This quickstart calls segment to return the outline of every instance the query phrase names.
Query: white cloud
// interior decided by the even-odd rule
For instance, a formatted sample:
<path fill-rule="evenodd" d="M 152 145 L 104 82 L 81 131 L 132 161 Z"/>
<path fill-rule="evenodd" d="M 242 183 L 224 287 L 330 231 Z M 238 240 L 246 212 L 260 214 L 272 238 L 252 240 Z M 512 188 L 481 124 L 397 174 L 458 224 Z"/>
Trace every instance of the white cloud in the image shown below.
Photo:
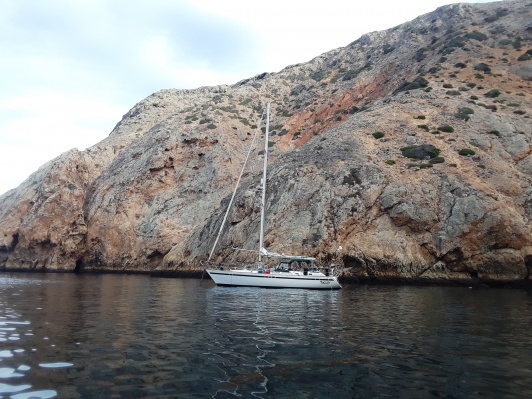
<path fill-rule="evenodd" d="M 118 104 L 110 103 L 101 98 L 93 98 L 79 95 L 60 93 L 52 91 L 35 91 L 26 95 L 0 101 L 1 114 L 0 153 L 1 175 L 0 186 L 5 191 L 18 185 L 41 165 L 72 148 L 83 149 L 94 144 L 103 139 L 107 135 L 117 122 L 117 116 L 121 115 L 128 110 Z"/>

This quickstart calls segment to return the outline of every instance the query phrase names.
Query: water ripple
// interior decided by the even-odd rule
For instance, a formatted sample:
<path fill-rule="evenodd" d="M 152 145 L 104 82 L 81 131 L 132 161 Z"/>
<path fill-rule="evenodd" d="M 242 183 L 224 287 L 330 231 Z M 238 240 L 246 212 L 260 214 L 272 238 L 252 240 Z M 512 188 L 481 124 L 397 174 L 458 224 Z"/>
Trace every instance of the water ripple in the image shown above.
<path fill-rule="evenodd" d="M 532 299 L 526 291 L 500 290 L 471 290 L 458 288 L 349 286 L 339 291 L 277 290 L 217 287 L 207 282 L 128 276 L 25 275 L 8 284 L 0 277 L 0 304 L 1 378 L 3 382 L 16 382 L 21 385 L 4 384 L 4 389 L 21 389 L 10 393 L 12 398 L 154 397 L 223 398 L 316 398 L 327 397 L 356 398 L 378 397 L 411 398 L 443 397 L 452 398 L 531 398 L 532 362 Z"/>

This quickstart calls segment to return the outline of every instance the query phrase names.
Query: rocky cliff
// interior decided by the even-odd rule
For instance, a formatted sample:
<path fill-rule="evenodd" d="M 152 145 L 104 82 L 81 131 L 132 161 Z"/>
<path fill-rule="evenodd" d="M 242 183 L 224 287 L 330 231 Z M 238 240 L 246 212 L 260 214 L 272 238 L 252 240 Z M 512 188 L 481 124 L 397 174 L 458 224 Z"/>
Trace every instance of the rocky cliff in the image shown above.
<path fill-rule="evenodd" d="M 345 275 L 360 280 L 394 281 L 529 282 L 532 269 L 532 125 L 530 121 L 532 98 L 532 3 L 528 0 L 490 3 L 449 5 L 390 30 L 370 33 L 345 47 L 321 55 L 307 63 L 289 66 L 278 73 L 265 73 L 229 86 L 207 87 L 191 90 L 161 90 L 133 106 L 105 140 L 82 152 L 73 149 L 44 165 L 17 188 L 0 197 L 0 268 L 7 270 L 114 270 L 131 271 L 200 269 L 200 260 L 207 259 L 266 101 L 272 102 L 266 241 L 269 250 L 288 253 L 303 252 L 330 263 L 338 246 L 344 247 L 335 261 L 345 267 Z M 216 251 L 217 260 L 232 260 L 250 255 L 232 248 L 257 248 L 260 198 L 261 148 L 256 148 L 229 216 L 229 222 Z"/>

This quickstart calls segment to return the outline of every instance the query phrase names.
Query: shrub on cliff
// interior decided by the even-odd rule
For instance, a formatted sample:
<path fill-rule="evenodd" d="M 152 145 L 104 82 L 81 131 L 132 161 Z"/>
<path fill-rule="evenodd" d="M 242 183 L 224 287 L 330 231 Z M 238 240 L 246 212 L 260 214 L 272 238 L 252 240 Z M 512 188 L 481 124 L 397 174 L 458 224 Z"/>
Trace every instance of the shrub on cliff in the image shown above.
<path fill-rule="evenodd" d="M 475 155 L 475 151 L 467 148 L 464 148 L 458 151 L 459 155 L 464 156 Z"/>
<path fill-rule="evenodd" d="M 518 58 L 518 61 L 525 61 L 532 60 L 532 49 L 529 50 L 523 54 Z"/>
<path fill-rule="evenodd" d="M 429 160 L 429 163 L 433 164 L 444 163 L 445 161 L 444 157 L 437 156 Z"/>
<path fill-rule="evenodd" d="M 484 18 L 484 21 L 490 23 L 494 22 L 503 17 L 509 14 L 509 13 L 508 9 L 505 8 L 501 8 L 497 10 L 496 14 Z"/>
<path fill-rule="evenodd" d="M 473 39 L 479 41 L 483 41 L 488 39 L 488 36 L 478 31 L 471 31 L 473 32 L 466 33 L 465 37 L 466 36 L 469 39 Z"/>
<path fill-rule="evenodd" d="M 412 82 L 405 82 L 395 91 L 398 92 L 412 90 L 423 88 L 427 87 L 429 83 L 427 80 L 422 77 L 418 77 Z"/>
<path fill-rule="evenodd" d="M 421 160 L 424 159 L 431 159 L 437 157 L 440 153 L 441 150 L 432 145 L 423 144 L 425 145 L 403 147 L 400 149 L 403 156 L 408 158 Z"/>
<path fill-rule="evenodd" d="M 321 70 L 313 72 L 310 76 L 311 78 L 316 81 L 320 81 L 325 78 L 328 74 L 326 71 Z"/>
<path fill-rule="evenodd" d="M 443 132 L 451 133 L 454 132 L 454 128 L 451 126 L 447 125 L 443 125 L 439 127 L 436 129 Z"/>
<path fill-rule="evenodd" d="M 455 116 L 459 119 L 461 119 L 467 121 L 470 119 L 470 115 L 474 113 L 474 110 L 470 108 L 466 107 L 463 107 L 459 109 L 457 114 Z"/>
<path fill-rule="evenodd" d="M 501 93 L 498 89 L 494 89 L 484 94 L 484 95 L 489 98 L 494 98 L 498 97 Z"/>

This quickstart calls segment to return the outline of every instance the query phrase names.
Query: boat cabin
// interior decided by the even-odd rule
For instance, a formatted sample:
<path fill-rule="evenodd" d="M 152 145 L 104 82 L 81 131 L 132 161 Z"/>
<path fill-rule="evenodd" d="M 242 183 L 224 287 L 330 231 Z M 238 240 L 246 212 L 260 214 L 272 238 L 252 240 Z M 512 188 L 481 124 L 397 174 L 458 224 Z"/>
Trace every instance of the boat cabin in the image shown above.
<path fill-rule="evenodd" d="M 280 273 L 288 273 L 301 272 L 305 275 L 322 274 L 329 276 L 329 270 L 325 269 L 323 272 L 319 270 L 319 268 L 312 264 L 312 260 L 307 258 L 290 258 L 288 259 L 282 259 L 275 268 L 273 272 Z"/>

